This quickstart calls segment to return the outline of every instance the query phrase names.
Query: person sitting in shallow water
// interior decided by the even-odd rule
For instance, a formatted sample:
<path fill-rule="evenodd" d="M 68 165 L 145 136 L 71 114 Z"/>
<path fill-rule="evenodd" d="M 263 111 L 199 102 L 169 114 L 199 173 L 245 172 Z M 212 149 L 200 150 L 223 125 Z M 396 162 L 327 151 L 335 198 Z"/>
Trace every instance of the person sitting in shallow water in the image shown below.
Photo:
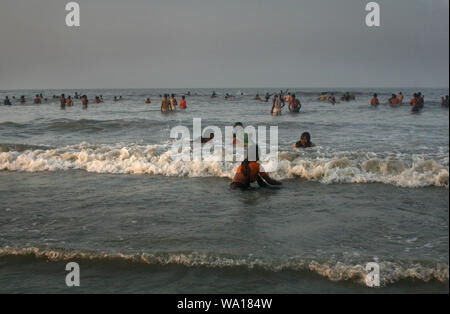
<path fill-rule="evenodd" d="M 305 148 L 314 147 L 315 145 L 315 144 L 311 142 L 311 137 L 309 132 L 305 132 L 301 134 L 300 141 L 299 141 L 292 145 L 294 146 L 291 147 L 296 148 Z"/>
<path fill-rule="evenodd" d="M 258 185 L 262 187 L 267 187 L 270 185 L 281 185 L 282 183 L 272 178 L 265 172 L 258 162 L 259 160 L 259 149 L 257 144 L 248 149 L 248 156 L 241 164 L 238 168 L 231 184 L 230 183 L 230 188 L 235 189 L 240 189 L 244 191 L 252 189 L 251 184 L 257 180 Z"/>

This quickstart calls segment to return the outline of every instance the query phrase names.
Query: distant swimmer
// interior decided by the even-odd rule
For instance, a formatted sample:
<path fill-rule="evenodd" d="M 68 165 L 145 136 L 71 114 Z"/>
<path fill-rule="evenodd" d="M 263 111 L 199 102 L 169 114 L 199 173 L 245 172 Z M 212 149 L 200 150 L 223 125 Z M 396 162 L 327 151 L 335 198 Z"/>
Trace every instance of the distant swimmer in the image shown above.
<path fill-rule="evenodd" d="M 180 99 L 180 103 L 179 105 L 180 109 L 186 109 L 187 105 L 186 102 L 185 97 L 183 94 L 181 101 Z"/>
<path fill-rule="evenodd" d="M 398 98 L 398 104 L 402 104 L 403 102 L 404 96 L 401 91 L 400 93 L 399 91 L 398 95 L 397 100 Z"/>
<path fill-rule="evenodd" d="M 178 104 L 174 94 L 172 94 L 170 100 L 170 102 L 171 110 L 174 111 L 176 110 L 176 107 Z"/>
<path fill-rule="evenodd" d="M 377 96 L 376 92 L 373 96 L 373 98 L 371 100 L 370 104 L 373 106 L 377 106 L 379 105 L 379 101 L 377 97 Z"/>
<path fill-rule="evenodd" d="M 227 93 L 226 92 L 225 99 L 227 100 L 231 99 L 231 95 L 230 95 Z"/>
<path fill-rule="evenodd" d="M 352 91 L 349 97 L 350 100 L 355 100 L 356 99 L 354 94 Z"/>
<path fill-rule="evenodd" d="M 82 95 L 84 96 L 81 96 L 82 107 L 83 109 L 87 109 L 88 107 L 88 99 L 86 95 Z"/>
<path fill-rule="evenodd" d="M 254 98 L 254 100 L 261 100 L 260 96 L 258 95 L 260 94 L 256 94 Z"/>
<path fill-rule="evenodd" d="M 398 100 L 397 95 L 393 94 L 392 94 L 391 98 L 388 99 L 390 100 L 388 100 L 391 105 L 396 105 L 398 104 Z"/>
<path fill-rule="evenodd" d="M 101 103 L 101 100 L 99 96 L 95 96 L 95 98 L 94 102 L 97 104 Z"/>
<path fill-rule="evenodd" d="M 328 102 L 334 105 L 336 104 L 336 99 L 334 95 L 334 93 L 332 93 L 330 94 L 332 95 L 328 96 Z"/>
<path fill-rule="evenodd" d="M 164 94 L 164 96 L 162 100 L 161 101 L 161 112 L 169 112 L 167 111 L 171 110 L 171 108 L 170 103 L 168 99 L 168 95 L 166 94 Z"/>
<path fill-rule="evenodd" d="M 72 101 L 71 96 L 68 96 L 66 100 L 66 105 L 67 107 L 71 107 L 73 104 L 73 99 Z"/>
<path fill-rule="evenodd" d="M 412 108 L 413 113 L 414 112 L 418 112 L 420 108 L 419 107 L 419 102 L 418 97 L 420 96 L 416 93 L 412 96 L 414 97 L 410 100 L 410 104 Z"/>
<path fill-rule="evenodd" d="M 10 100 L 9 100 L 8 96 L 6 96 L 4 101 L 4 105 L 9 106 L 11 106 L 12 105 Z"/>
<path fill-rule="evenodd" d="M 26 97 L 22 95 L 19 100 L 20 103 L 23 104 L 26 102 L 25 98 Z"/>
<path fill-rule="evenodd" d="M 265 99 L 260 101 L 268 102 L 270 98 L 272 95 L 273 94 L 270 94 L 267 92 L 264 97 L 264 98 Z"/>
<path fill-rule="evenodd" d="M 79 99 L 79 95 L 78 92 L 75 92 L 74 97 L 74 99 Z"/>
<path fill-rule="evenodd" d="M 60 103 L 60 107 L 61 109 L 65 109 L 66 105 L 66 99 L 64 94 L 61 94 L 60 98 L 59 99 Z"/>
<path fill-rule="evenodd" d="M 151 102 L 150 98 L 146 98 L 145 102 L 146 104 L 150 104 Z"/>
<path fill-rule="evenodd" d="M 121 95 L 119 96 L 119 100 L 122 100 L 123 99 Z"/>
<path fill-rule="evenodd" d="M 214 139 L 214 134 L 215 133 L 211 132 L 209 137 L 201 137 L 201 143 L 203 144 L 208 142 Z"/>
<path fill-rule="evenodd" d="M 33 102 L 35 103 L 33 104 L 40 104 L 41 103 L 41 99 L 37 93 L 36 95 Z"/>
<path fill-rule="evenodd" d="M 292 145 L 293 148 L 307 148 L 314 147 L 315 145 L 315 144 L 311 142 L 311 137 L 309 132 L 303 132 L 301 135 L 300 140 Z"/>
<path fill-rule="evenodd" d="M 113 101 L 116 102 L 118 101 L 117 95 L 116 97 L 115 95 Z"/>
<path fill-rule="evenodd" d="M 216 98 L 217 96 L 215 91 L 213 91 L 211 97 L 212 98 Z"/>
<path fill-rule="evenodd" d="M 258 185 L 262 187 L 267 187 L 270 185 L 274 185 L 278 186 L 282 184 L 282 183 L 272 178 L 266 173 L 262 167 L 258 162 L 259 158 L 258 146 L 254 144 L 253 148 L 249 148 L 248 151 L 247 157 L 241 164 L 238 168 L 230 186 L 231 189 L 252 190 L 251 183 L 257 181 Z"/>
<path fill-rule="evenodd" d="M 301 104 L 299 100 L 297 99 L 295 94 L 292 94 L 289 98 L 289 103 L 288 107 L 290 112 L 293 112 L 297 113 L 299 112 L 301 108 Z"/>
<path fill-rule="evenodd" d="M 320 101 L 324 101 L 327 100 L 328 96 L 327 92 L 322 92 L 320 95 L 318 100 Z"/>
<path fill-rule="evenodd" d="M 418 100 L 418 104 L 419 108 L 423 108 L 424 106 L 424 97 L 420 91 L 417 95 Z"/>
<path fill-rule="evenodd" d="M 449 95 L 446 95 L 444 99 L 444 97 L 441 97 L 441 106 L 445 107 L 449 107 Z"/>

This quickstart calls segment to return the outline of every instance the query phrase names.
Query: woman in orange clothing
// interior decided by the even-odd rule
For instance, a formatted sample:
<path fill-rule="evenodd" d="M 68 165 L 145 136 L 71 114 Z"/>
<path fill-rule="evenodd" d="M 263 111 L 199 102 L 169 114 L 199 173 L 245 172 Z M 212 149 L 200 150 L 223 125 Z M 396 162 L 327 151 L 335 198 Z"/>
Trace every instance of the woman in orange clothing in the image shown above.
<path fill-rule="evenodd" d="M 241 164 L 238 168 L 236 173 L 231 184 L 230 183 L 230 188 L 235 189 L 239 188 L 242 190 L 248 190 L 252 189 L 251 183 L 256 181 L 262 187 L 267 187 L 270 185 L 281 185 L 281 182 L 271 178 L 262 168 L 258 162 L 259 160 L 258 145 L 255 146 L 254 152 L 255 158 L 246 158 Z M 251 153 L 254 149 L 249 148 Z M 253 160 L 255 161 L 249 161 L 249 159 Z"/>
<path fill-rule="evenodd" d="M 182 100 L 181 98 L 179 105 L 181 110 L 182 109 L 186 109 L 186 103 L 185 96 L 182 96 Z"/>

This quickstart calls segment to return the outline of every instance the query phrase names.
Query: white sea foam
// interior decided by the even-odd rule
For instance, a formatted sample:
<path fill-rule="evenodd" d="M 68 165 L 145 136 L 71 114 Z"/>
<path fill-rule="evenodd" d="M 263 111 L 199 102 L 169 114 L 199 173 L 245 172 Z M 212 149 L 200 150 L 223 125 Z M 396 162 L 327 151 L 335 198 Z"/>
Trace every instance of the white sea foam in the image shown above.
<path fill-rule="evenodd" d="M 172 159 L 169 144 L 155 145 L 92 145 L 85 143 L 76 145 L 44 149 L 33 149 L 22 151 L 8 151 L 0 153 L 0 170 L 32 172 L 47 171 L 62 171 L 74 169 L 95 173 L 130 174 L 137 174 L 186 177 L 215 177 L 232 178 L 239 163 L 233 162 L 203 161 L 202 162 L 176 161 Z M 278 170 L 272 175 L 279 179 L 291 179 L 298 178 L 328 184 L 353 183 L 381 183 L 412 188 L 431 186 L 449 187 L 449 176 L 448 157 L 445 153 L 438 158 L 434 156 L 429 157 L 422 155 L 377 154 L 368 152 L 329 152 L 325 154 L 320 152 L 281 152 L 279 155 Z"/>
<path fill-rule="evenodd" d="M 260 269 L 272 272 L 278 272 L 287 270 L 313 272 L 332 281 L 350 281 L 364 285 L 365 279 L 368 274 L 364 266 L 367 262 L 362 259 L 358 262 L 342 261 L 333 262 L 329 261 L 319 261 L 312 259 L 304 259 L 290 258 L 286 260 L 268 260 L 251 257 L 239 257 L 212 253 L 190 252 L 164 252 L 128 254 L 120 253 L 90 252 L 50 249 L 41 249 L 32 247 L 24 248 L 17 248 L 5 247 L 0 249 L 0 258 L 9 258 L 20 257 L 32 260 L 41 259 L 52 262 L 81 260 L 85 262 L 99 263 L 106 262 L 128 262 L 132 264 L 141 264 L 167 266 L 174 265 L 182 265 L 187 267 L 234 268 Z M 432 263 L 424 264 L 407 261 L 378 261 L 383 273 L 380 273 L 381 285 L 384 286 L 395 283 L 401 280 L 410 279 L 427 282 L 433 280 L 447 283 L 449 279 L 449 268 L 447 263 Z"/>

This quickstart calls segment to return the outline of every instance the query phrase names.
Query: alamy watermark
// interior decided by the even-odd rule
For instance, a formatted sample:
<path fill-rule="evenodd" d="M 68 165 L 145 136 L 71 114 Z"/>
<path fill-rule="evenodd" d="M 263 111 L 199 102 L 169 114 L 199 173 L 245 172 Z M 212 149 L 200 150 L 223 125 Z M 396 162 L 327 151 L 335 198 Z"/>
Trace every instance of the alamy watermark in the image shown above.
<path fill-rule="evenodd" d="M 65 22 L 67 27 L 80 27 L 80 5 L 76 2 L 71 1 L 66 4 L 65 9 L 69 13 L 66 13 L 66 17 Z M 370 12 L 366 16 L 365 22 L 368 27 L 380 27 L 380 5 L 376 2 L 368 2 L 365 7 L 365 11 Z"/>
<path fill-rule="evenodd" d="M 180 125 L 173 127 L 170 132 L 170 137 L 176 140 L 172 143 L 171 150 L 171 157 L 174 161 L 195 162 L 224 162 L 243 161 L 246 159 L 249 161 L 256 161 L 260 160 L 263 164 L 265 171 L 270 172 L 275 171 L 278 166 L 278 126 L 272 126 L 268 127 L 259 125 L 258 127 L 250 126 L 225 126 L 223 133 L 221 127 L 210 125 L 202 129 L 201 118 L 193 118 L 192 136 L 188 127 Z"/>

